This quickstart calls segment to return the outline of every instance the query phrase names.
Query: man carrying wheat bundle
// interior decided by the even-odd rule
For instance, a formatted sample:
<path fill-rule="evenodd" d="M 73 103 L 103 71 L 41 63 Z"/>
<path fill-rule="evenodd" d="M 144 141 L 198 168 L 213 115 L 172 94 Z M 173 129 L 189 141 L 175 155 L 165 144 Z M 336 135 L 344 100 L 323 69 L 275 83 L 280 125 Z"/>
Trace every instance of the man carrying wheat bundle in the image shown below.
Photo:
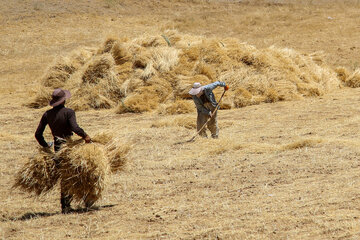
<path fill-rule="evenodd" d="M 203 86 L 199 82 L 194 83 L 192 89 L 188 92 L 192 97 L 197 109 L 197 130 L 200 136 L 207 137 L 206 131 L 204 125 L 206 124 L 211 133 L 212 138 L 218 138 L 219 131 L 217 123 L 217 112 L 218 104 L 215 99 L 215 96 L 213 92 L 214 89 L 219 86 L 224 87 L 224 94 L 229 88 L 224 82 L 216 81 L 216 82 Z"/>
<path fill-rule="evenodd" d="M 71 109 L 64 107 L 65 100 L 71 97 L 71 93 L 67 90 L 59 89 L 55 89 L 52 94 L 52 98 L 49 104 L 53 107 L 53 108 L 45 112 L 42 117 L 35 134 L 35 138 L 42 147 L 49 148 L 52 146 L 52 143 L 47 143 L 44 138 L 43 135 L 46 125 L 49 125 L 51 131 L 54 138 L 54 148 L 55 152 L 59 151 L 63 143 L 65 143 L 64 139 L 69 138 L 75 133 L 84 139 L 86 143 L 91 143 L 91 138 L 87 135 L 83 129 L 78 126 L 76 119 L 75 112 Z M 71 204 L 72 196 L 68 195 L 63 187 L 63 184 L 61 184 L 61 203 L 62 213 L 66 214 L 73 210 L 70 205 Z M 58 166 L 59 162 L 56 163 Z"/>

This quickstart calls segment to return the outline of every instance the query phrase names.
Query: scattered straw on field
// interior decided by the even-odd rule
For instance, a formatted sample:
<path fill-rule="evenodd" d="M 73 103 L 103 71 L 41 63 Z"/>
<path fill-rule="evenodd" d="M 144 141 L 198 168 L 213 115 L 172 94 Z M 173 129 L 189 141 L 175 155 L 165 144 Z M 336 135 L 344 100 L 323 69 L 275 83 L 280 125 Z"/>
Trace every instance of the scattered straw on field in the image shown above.
<path fill-rule="evenodd" d="M 343 67 L 339 67 L 335 68 L 335 71 L 339 80 L 341 80 L 345 85 L 348 78 L 349 78 L 350 72 L 347 68 Z"/>
<path fill-rule="evenodd" d="M 193 116 L 180 116 L 173 117 L 161 120 L 158 120 L 152 123 L 151 126 L 153 128 L 172 127 L 183 127 L 189 129 L 196 129 L 196 118 Z"/>
<path fill-rule="evenodd" d="M 293 143 L 287 144 L 281 147 L 282 150 L 290 150 L 303 148 L 308 147 L 312 147 L 316 145 L 317 144 L 321 143 L 324 140 L 318 139 L 303 139 L 298 141 L 297 141 Z"/>
<path fill-rule="evenodd" d="M 353 88 L 357 88 L 360 87 L 360 69 L 356 69 L 353 73 L 348 69 L 344 67 L 338 67 L 334 69 L 336 70 L 335 71 L 337 75 L 337 76 L 345 86 Z"/>
<path fill-rule="evenodd" d="M 242 43 L 235 39 L 228 38 L 224 39 L 185 35 L 174 31 L 165 31 L 162 36 L 153 36 L 145 35 L 135 39 L 117 38 L 109 38 L 97 51 L 84 50 L 80 53 L 73 53 L 68 57 L 61 58 L 54 66 L 50 67 L 42 80 L 42 87 L 29 106 L 34 107 L 46 106 L 52 90 L 56 87 L 62 87 L 68 89 L 74 94 L 68 105 L 77 110 L 82 110 L 108 108 L 116 108 L 116 113 L 133 112 L 141 112 L 157 110 L 163 114 L 170 114 L 187 113 L 193 110 L 185 99 L 190 99 L 188 92 L 194 82 L 205 84 L 218 80 L 227 82 L 230 88 L 223 101 L 221 107 L 226 109 L 243 107 L 264 102 L 273 102 L 321 95 L 340 86 L 342 76 L 328 67 L 324 62 L 322 53 L 303 54 L 287 48 L 270 47 L 266 49 L 259 49 L 246 43 Z M 358 73 L 345 78 L 348 86 L 357 86 Z M 221 94 L 218 90 L 216 96 Z"/>
<path fill-rule="evenodd" d="M 345 82 L 346 86 L 354 88 L 360 87 L 360 69 L 358 69 L 355 71 L 345 79 Z"/>
<path fill-rule="evenodd" d="M 205 150 L 201 152 L 202 155 L 206 155 L 211 156 L 219 155 L 230 152 L 240 151 L 249 153 L 253 153 L 260 154 L 265 153 L 274 152 L 279 150 L 279 146 L 271 144 L 254 142 L 249 142 L 239 143 L 236 139 L 230 138 L 220 138 L 214 140 L 210 138 L 204 139 L 199 137 L 196 141 L 198 141 L 198 145 Z"/>

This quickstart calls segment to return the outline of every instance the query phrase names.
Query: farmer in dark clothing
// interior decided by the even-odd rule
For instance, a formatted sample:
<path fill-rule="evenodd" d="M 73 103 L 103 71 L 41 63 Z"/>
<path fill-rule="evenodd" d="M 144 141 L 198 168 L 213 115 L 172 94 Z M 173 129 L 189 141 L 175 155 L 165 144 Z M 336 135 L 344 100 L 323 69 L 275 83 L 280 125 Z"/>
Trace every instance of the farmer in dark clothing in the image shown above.
<path fill-rule="evenodd" d="M 210 84 L 203 86 L 199 83 L 194 83 L 192 88 L 189 92 L 196 106 L 198 115 L 197 116 L 197 130 L 199 131 L 208 120 L 207 126 L 211 133 L 212 138 L 218 138 L 219 131 L 217 123 L 217 112 L 215 112 L 216 107 L 218 103 L 216 102 L 214 93 L 213 92 L 214 89 L 219 86 L 224 87 L 226 92 L 229 88 L 224 82 L 217 81 Z M 203 137 L 207 137 L 205 128 L 203 128 L 198 134 Z"/>
<path fill-rule="evenodd" d="M 51 131 L 54 138 L 54 148 L 55 152 L 59 151 L 62 144 L 66 142 L 66 139 L 70 137 L 75 133 L 84 139 L 86 143 L 91 143 L 91 138 L 85 133 L 83 129 L 78 126 L 76 119 L 75 112 L 71 109 L 64 107 L 65 100 L 71 97 L 69 90 L 55 89 L 52 95 L 52 99 L 49 103 L 53 108 L 45 112 L 42 117 L 35 134 L 35 137 L 40 145 L 46 148 L 50 148 L 52 144 L 46 142 L 43 135 L 46 125 L 49 125 Z M 68 213 L 72 211 L 70 204 L 73 197 L 66 194 L 61 182 L 61 201 L 62 213 Z"/>

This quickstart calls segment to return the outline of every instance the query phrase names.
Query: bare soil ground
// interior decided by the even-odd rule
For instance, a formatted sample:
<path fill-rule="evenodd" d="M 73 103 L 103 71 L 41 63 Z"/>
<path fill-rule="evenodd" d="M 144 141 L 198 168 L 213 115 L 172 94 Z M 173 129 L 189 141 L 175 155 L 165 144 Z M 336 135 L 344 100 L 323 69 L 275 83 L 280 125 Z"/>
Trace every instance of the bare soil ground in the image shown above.
<path fill-rule="evenodd" d="M 195 1 L 118 1 L 114 0 L 80 1 L 57 1 L 15 0 L 0 4 L 0 147 L 2 166 L 0 173 L 0 238 L 6 239 L 211 239 L 360 239 L 359 205 L 360 199 L 358 188 L 360 181 L 358 126 L 360 120 L 358 104 L 360 89 L 343 88 L 318 98 L 253 106 L 219 112 L 220 139 L 197 139 L 194 143 L 174 144 L 191 138 L 196 131 L 176 125 L 176 120 L 195 119 L 195 114 L 175 116 L 158 116 L 154 114 L 116 114 L 111 110 L 77 112 L 78 122 L 90 135 L 101 130 L 113 131 L 124 141 L 130 141 L 133 145 L 128 157 L 128 164 L 125 172 L 113 176 L 113 182 L 99 203 L 100 211 L 60 215 L 58 188 L 39 200 L 17 190 L 10 190 L 15 174 L 29 156 L 36 151 L 37 144 L 33 135 L 44 109 L 36 110 L 23 107 L 41 76 L 56 58 L 80 46 L 99 46 L 108 35 L 132 37 L 148 33 L 161 33 L 163 29 L 174 28 L 182 32 L 207 36 L 235 37 L 261 48 L 272 45 L 291 48 L 304 52 L 324 51 L 328 64 L 334 67 L 345 66 L 353 71 L 358 67 L 360 6 L 357 1 Z M 45 136 L 51 140 L 48 129 Z"/>

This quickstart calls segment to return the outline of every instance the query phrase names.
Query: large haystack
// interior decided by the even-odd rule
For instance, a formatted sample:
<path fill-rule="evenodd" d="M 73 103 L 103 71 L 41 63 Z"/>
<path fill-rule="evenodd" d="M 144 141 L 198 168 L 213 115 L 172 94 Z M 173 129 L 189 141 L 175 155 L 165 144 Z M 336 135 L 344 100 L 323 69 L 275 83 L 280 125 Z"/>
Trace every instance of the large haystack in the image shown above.
<path fill-rule="evenodd" d="M 34 100 L 29 106 L 36 107 L 45 106 L 52 89 L 56 87 L 63 87 L 68 89 L 74 94 L 69 102 L 70 106 L 78 110 L 109 108 L 116 107 L 117 113 L 150 111 L 170 106 L 167 111 L 161 110 L 160 113 L 176 114 L 190 111 L 188 104 L 178 104 L 180 100 L 189 99 L 188 91 L 194 81 L 204 84 L 219 80 L 224 81 L 231 87 L 222 104 L 222 108 L 236 108 L 263 102 L 273 102 L 322 95 L 328 91 L 339 87 L 341 83 L 336 73 L 323 62 L 321 54 L 302 54 L 291 49 L 272 47 L 265 49 L 260 49 L 232 38 L 221 39 L 198 36 L 183 35 L 175 31 L 167 31 L 162 34 L 151 36 L 147 35 L 134 39 L 122 39 L 110 38 L 96 51 L 88 51 L 88 54 L 73 54 L 66 58 L 61 58 L 45 75 L 42 81 L 42 86 Z M 347 85 L 357 85 L 357 74 L 348 78 Z M 216 90 L 216 95 L 220 95 L 222 90 Z"/>

